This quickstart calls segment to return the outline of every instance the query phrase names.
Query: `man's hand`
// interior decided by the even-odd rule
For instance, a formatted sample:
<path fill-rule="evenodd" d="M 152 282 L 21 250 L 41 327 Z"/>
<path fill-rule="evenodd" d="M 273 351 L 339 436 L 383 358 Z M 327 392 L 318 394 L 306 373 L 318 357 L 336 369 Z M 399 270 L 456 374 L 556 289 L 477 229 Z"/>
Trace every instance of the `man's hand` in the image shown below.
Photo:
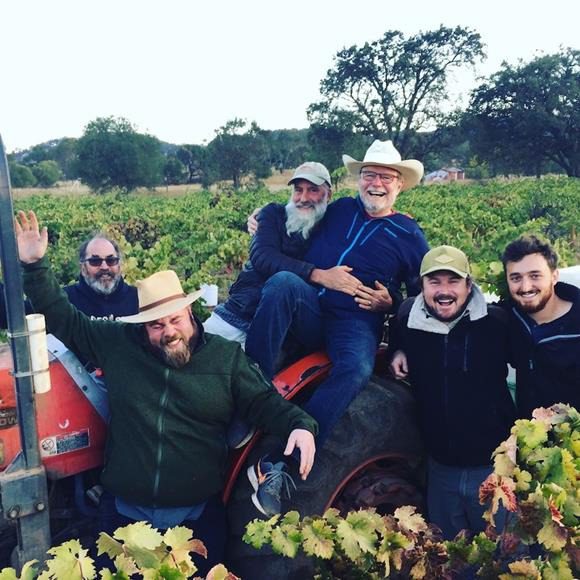
<path fill-rule="evenodd" d="M 299 472 L 303 480 L 306 480 L 312 468 L 315 454 L 315 445 L 314 436 L 308 431 L 304 429 L 294 429 L 290 434 L 288 440 L 287 445 L 284 451 L 284 455 L 290 456 L 296 447 L 300 450 L 300 465 Z"/>
<path fill-rule="evenodd" d="M 258 229 L 258 224 L 257 217 L 262 208 L 261 207 L 254 209 L 254 210 L 247 219 L 247 228 L 248 232 L 251 236 L 255 235 Z"/>
<path fill-rule="evenodd" d="M 406 355 L 403 350 L 397 350 L 394 354 L 391 361 L 389 367 L 393 375 L 397 379 L 403 379 L 407 378 L 408 374 L 408 363 Z"/>
<path fill-rule="evenodd" d="M 18 211 L 17 216 L 14 221 L 15 230 L 20 260 L 24 263 L 33 263 L 38 261 L 45 255 L 48 244 L 48 239 L 47 228 L 44 226 L 40 232 L 39 227 L 35 212 L 29 211 L 27 215 L 24 211 Z"/>
<path fill-rule="evenodd" d="M 393 302 L 392 298 L 387 288 L 379 282 L 375 281 L 375 289 L 363 286 L 357 289 L 355 300 L 358 304 L 360 308 L 375 312 L 388 312 L 392 309 Z"/>
<path fill-rule="evenodd" d="M 345 265 L 341 265 L 326 270 L 314 268 L 310 276 L 310 281 L 326 288 L 342 292 L 354 297 L 357 292 L 363 285 L 357 278 L 350 274 L 353 269 Z"/>

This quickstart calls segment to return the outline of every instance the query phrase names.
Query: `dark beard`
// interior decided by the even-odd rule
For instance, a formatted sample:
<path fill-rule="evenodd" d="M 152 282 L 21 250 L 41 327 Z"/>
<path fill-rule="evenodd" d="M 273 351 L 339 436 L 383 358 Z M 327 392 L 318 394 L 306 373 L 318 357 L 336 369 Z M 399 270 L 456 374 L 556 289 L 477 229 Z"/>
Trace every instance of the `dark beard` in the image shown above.
<path fill-rule="evenodd" d="M 451 322 L 460 318 L 464 315 L 465 311 L 467 308 L 472 296 L 472 291 L 471 291 L 462 307 L 458 310 L 456 314 L 450 318 L 443 318 L 439 316 L 435 310 L 433 310 L 425 301 L 425 308 L 430 316 L 442 322 L 446 323 Z"/>

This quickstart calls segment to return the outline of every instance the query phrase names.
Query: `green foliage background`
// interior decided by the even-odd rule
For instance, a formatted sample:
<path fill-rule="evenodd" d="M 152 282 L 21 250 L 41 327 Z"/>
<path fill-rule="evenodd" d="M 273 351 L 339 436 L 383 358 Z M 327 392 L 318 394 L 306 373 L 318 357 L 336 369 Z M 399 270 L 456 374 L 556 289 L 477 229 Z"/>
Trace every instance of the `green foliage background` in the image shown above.
<path fill-rule="evenodd" d="M 78 275 L 77 248 L 95 230 L 103 229 L 118 239 L 126 255 L 125 268 L 126 278 L 131 282 L 164 268 L 176 269 L 187 291 L 204 283 L 218 283 L 222 297 L 247 258 L 250 238 L 246 231 L 246 219 L 253 209 L 272 201 L 286 202 L 289 191 L 272 193 L 263 187 L 245 191 L 193 192 L 177 197 L 158 195 L 54 196 L 48 193 L 15 201 L 16 209 L 33 209 L 49 230 L 50 258 L 59 279 L 64 284 L 72 282 Z M 560 177 L 420 187 L 400 195 L 396 205 L 399 211 L 410 213 L 422 226 L 431 245 L 450 244 L 464 249 L 471 259 L 475 277 L 485 288 L 497 289 L 502 273 L 499 257 L 506 244 L 522 233 L 536 233 L 548 238 L 557 246 L 562 266 L 580 263 L 580 241 L 577 234 L 580 202 L 580 179 Z M 354 194 L 352 190 L 340 190 L 334 198 Z"/>

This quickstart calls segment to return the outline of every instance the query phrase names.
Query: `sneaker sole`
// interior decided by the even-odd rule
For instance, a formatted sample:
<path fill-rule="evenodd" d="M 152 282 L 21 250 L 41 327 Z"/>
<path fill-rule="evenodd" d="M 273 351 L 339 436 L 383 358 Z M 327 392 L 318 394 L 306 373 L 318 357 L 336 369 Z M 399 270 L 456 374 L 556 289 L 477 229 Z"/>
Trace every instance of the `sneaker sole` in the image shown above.
<path fill-rule="evenodd" d="M 260 503 L 257 496 L 257 492 L 259 488 L 259 484 L 257 476 L 253 465 L 247 469 L 247 475 L 248 479 L 254 490 L 254 492 L 251 496 L 252 502 L 258 511 L 264 515 L 269 516 Z"/>
<path fill-rule="evenodd" d="M 230 449 L 239 449 L 247 444 L 252 438 L 256 432 L 256 430 L 255 429 L 251 429 L 244 437 L 244 438 L 234 445 L 229 445 Z"/>

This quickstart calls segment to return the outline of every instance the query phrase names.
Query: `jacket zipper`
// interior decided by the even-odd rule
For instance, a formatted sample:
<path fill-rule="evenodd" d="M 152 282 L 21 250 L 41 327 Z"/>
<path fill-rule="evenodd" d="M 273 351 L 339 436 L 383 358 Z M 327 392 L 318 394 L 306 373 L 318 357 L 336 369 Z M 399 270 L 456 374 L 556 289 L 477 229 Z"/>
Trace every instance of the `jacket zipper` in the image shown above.
<path fill-rule="evenodd" d="M 163 455 L 163 445 L 162 438 L 163 434 L 165 413 L 167 406 L 169 390 L 169 369 L 165 367 L 164 372 L 165 386 L 159 402 L 160 410 L 157 420 L 157 433 L 158 439 L 155 462 L 155 474 L 153 488 L 153 500 L 156 504 L 160 482 L 160 468 Z"/>

